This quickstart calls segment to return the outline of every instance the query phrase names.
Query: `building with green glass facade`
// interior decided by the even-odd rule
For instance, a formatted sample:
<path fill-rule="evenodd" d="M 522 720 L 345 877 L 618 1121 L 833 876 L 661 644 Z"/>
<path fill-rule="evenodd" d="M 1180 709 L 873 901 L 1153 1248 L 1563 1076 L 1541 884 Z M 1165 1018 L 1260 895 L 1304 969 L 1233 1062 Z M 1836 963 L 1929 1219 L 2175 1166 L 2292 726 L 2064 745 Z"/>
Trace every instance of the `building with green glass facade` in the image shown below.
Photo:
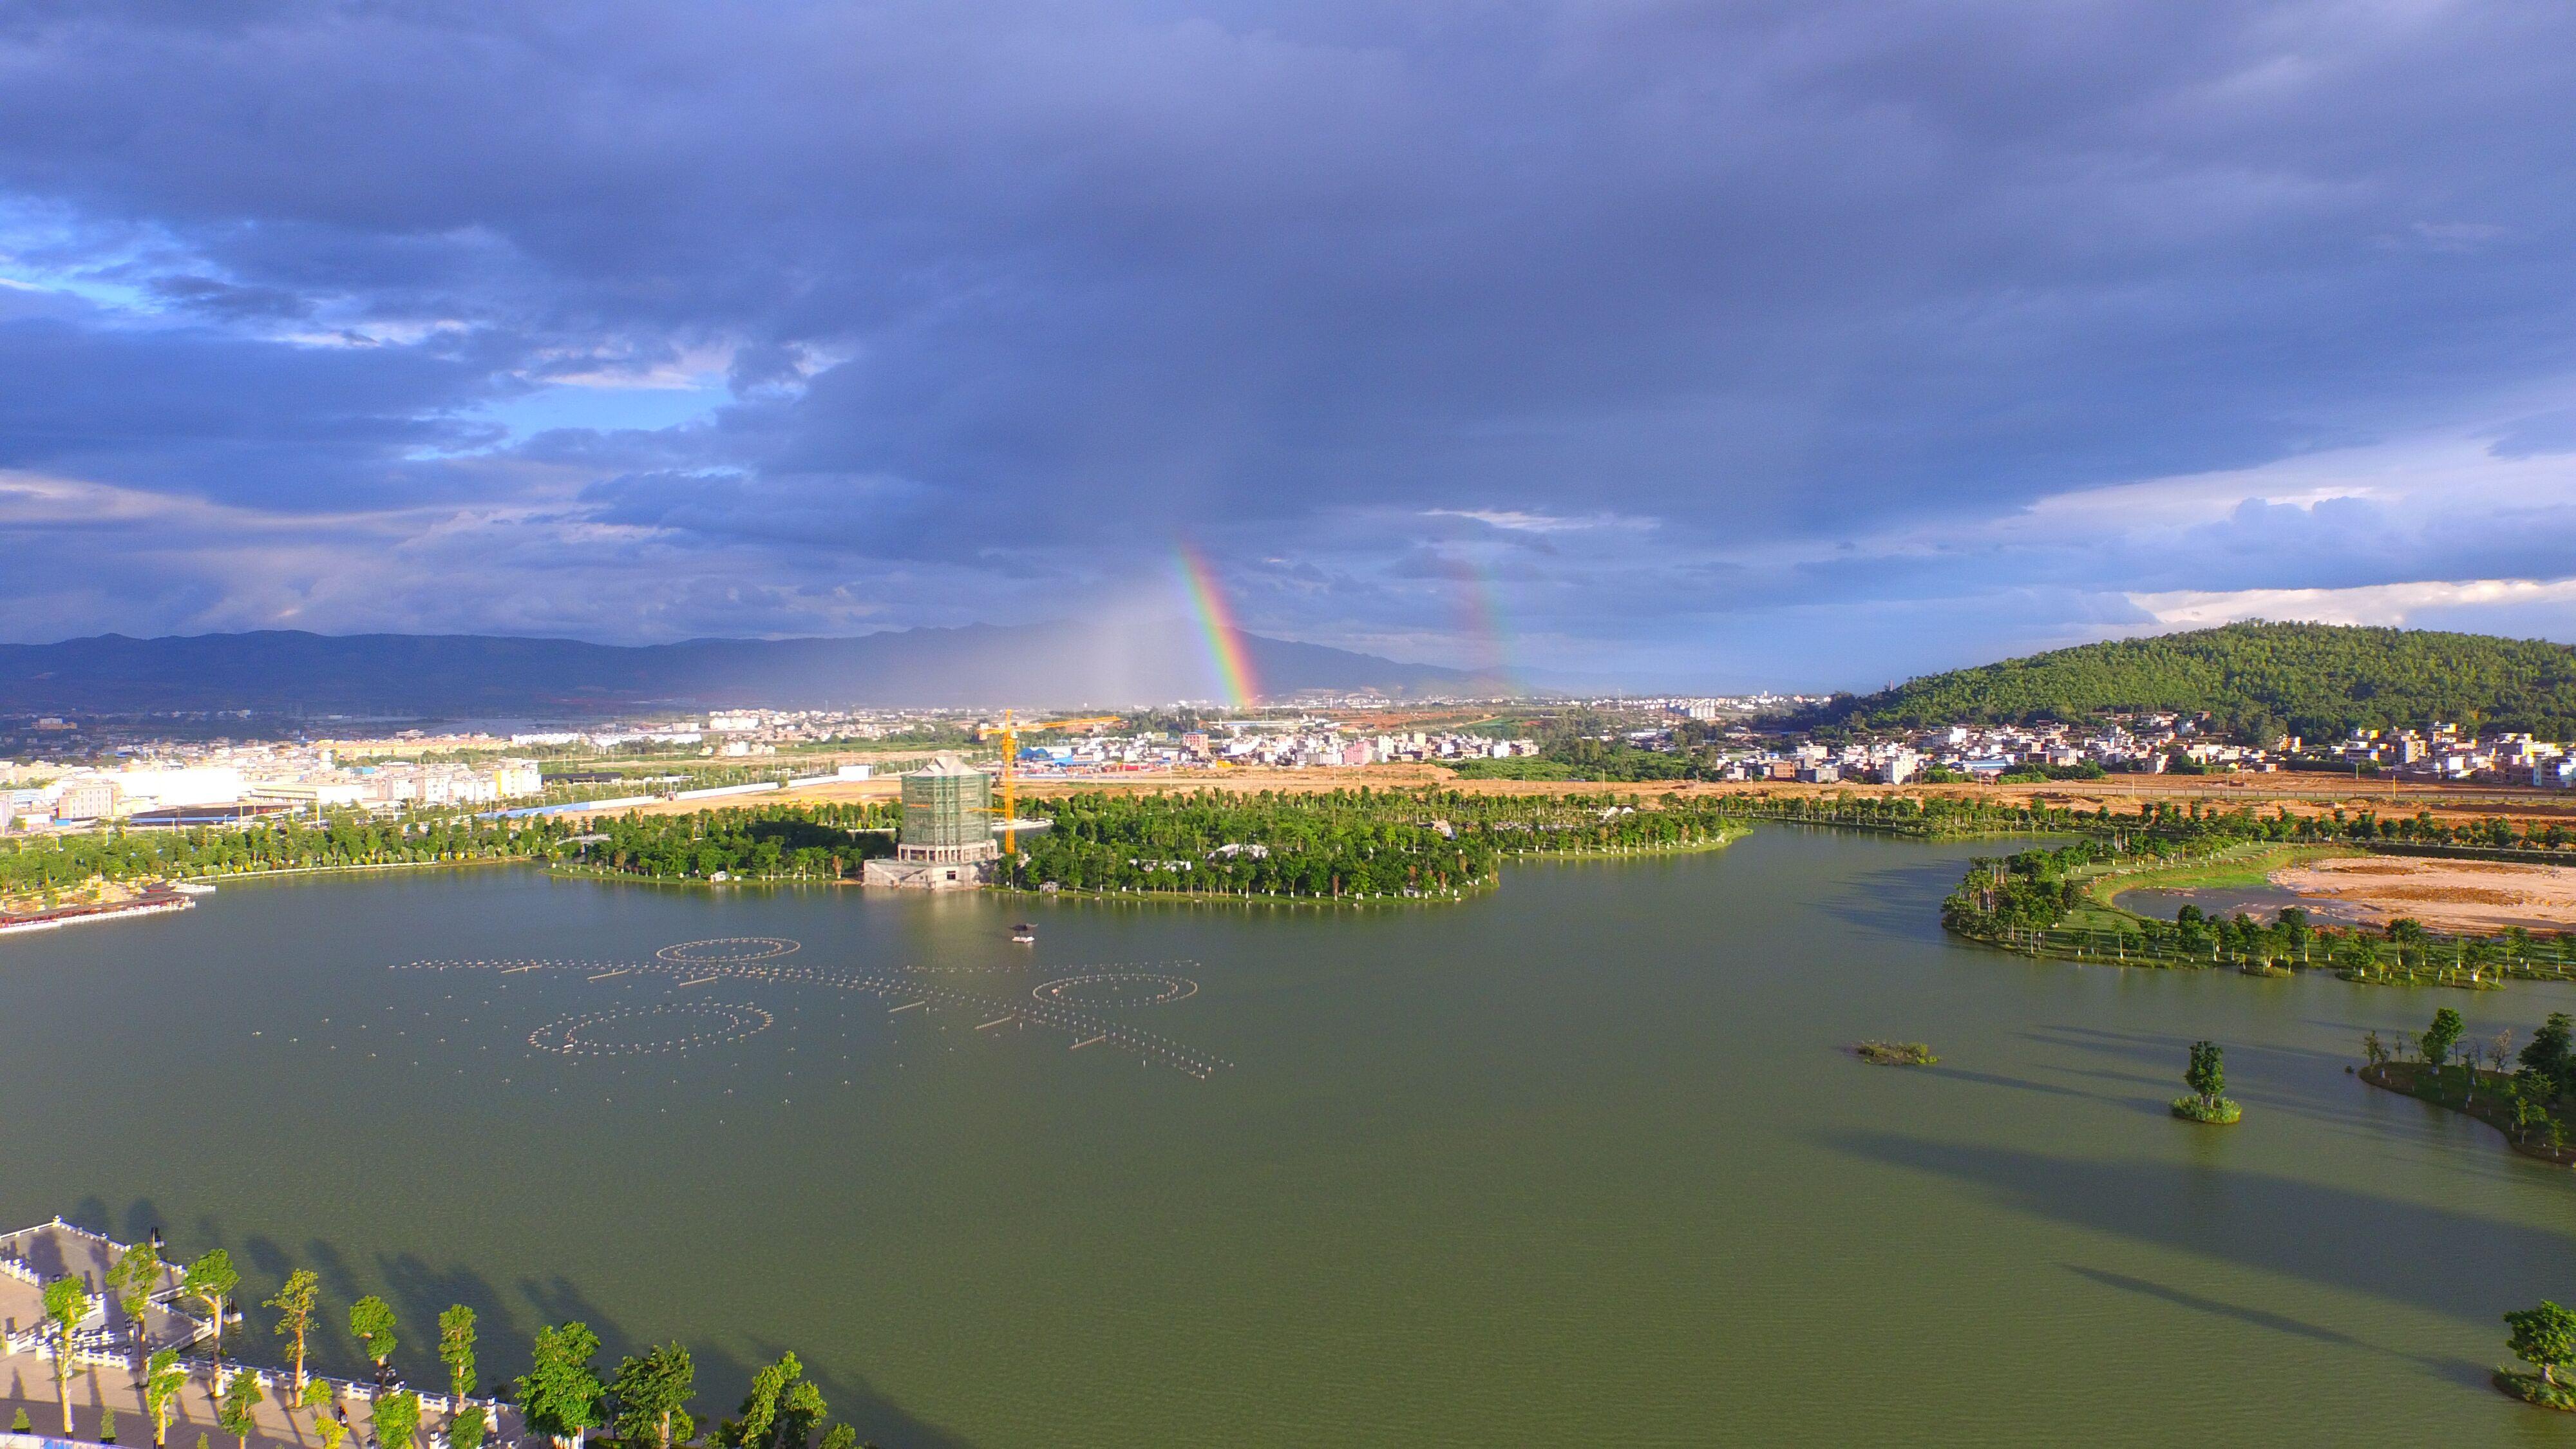
<path fill-rule="evenodd" d="M 983 884 L 987 866 L 999 855 L 992 833 L 992 776 L 945 754 L 927 768 L 900 776 L 901 810 L 894 860 L 870 861 L 862 874 L 867 883 L 921 888 L 950 888 Z"/>

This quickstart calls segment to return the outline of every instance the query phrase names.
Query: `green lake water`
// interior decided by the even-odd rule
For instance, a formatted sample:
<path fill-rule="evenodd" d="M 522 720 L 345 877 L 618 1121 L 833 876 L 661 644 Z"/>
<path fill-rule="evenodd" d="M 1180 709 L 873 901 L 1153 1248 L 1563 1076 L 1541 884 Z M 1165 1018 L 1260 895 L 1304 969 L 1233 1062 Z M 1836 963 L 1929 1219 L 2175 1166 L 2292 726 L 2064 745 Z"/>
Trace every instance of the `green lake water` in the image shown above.
<path fill-rule="evenodd" d="M 2347 1073 L 2362 1029 L 2412 1027 L 2451 1004 L 2482 1034 L 2576 1006 L 2576 991 L 2530 985 L 2479 995 L 2030 962 L 1945 940 L 1934 909 L 1975 847 L 1766 828 L 1719 854 L 1512 868 L 1501 890 L 1461 906 L 1357 912 L 669 889 L 564 880 L 503 868 L 229 885 L 193 913 L 0 941 L 0 1221 L 65 1216 L 125 1235 L 159 1223 L 179 1253 L 228 1246 L 263 1296 L 292 1263 L 321 1267 L 334 1309 L 376 1290 L 404 1313 L 415 1380 L 436 1309 L 463 1300 L 486 1315 L 488 1373 L 514 1372 L 538 1323 L 581 1316 L 618 1352 L 674 1336 L 697 1350 L 708 1410 L 729 1409 L 754 1362 L 794 1348 L 842 1415 L 884 1445 L 1789 1444 L 2576 1443 L 2576 1425 L 2486 1389 L 2509 1308 L 2576 1295 L 2576 1175 L 2510 1155 L 2490 1129 L 2363 1086 Z M 1197 984 L 1182 1000 L 1078 1008 L 1226 1063 L 1205 1079 L 1000 1012 L 1050 979 L 1150 971 Z M 680 941 L 749 935 L 802 943 L 782 964 L 882 977 L 911 966 L 936 1000 L 783 980 L 616 969 Z M 2198 1129 L 2166 1115 L 2191 1040 L 2222 1042 L 2242 1126 Z M 682 1052 L 572 1058 L 528 1040 L 643 1041 L 750 1027 L 767 1029 Z M 1944 1060 L 1928 1071 L 1867 1067 L 1842 1049 L 1864 1035 L 1929 1040 Z M 388 970 L 421 959 L 591 961 L 589 968 Z M 1097 1001 L 1164 990 L 1130 980 L 1064 988 Z"/>

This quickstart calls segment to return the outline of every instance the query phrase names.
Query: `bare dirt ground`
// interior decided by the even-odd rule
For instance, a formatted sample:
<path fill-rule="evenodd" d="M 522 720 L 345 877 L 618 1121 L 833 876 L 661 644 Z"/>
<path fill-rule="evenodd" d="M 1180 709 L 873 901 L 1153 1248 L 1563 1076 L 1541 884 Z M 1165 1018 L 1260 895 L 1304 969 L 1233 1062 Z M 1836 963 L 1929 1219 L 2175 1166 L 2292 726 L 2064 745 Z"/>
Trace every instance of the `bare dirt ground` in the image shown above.
<path fill-rule="evenodd" d="M 2412 917 L 2436 932 L 2470 934 L 2499 932 L 2513 926 L 2549 930 L 2576 928 L 2576 867 L 2375 856 L 2331 858 L 2271 873 L 2271 884 L 2300 894 L 2334 900 L 2376 927 L 2398 917 Z"/>

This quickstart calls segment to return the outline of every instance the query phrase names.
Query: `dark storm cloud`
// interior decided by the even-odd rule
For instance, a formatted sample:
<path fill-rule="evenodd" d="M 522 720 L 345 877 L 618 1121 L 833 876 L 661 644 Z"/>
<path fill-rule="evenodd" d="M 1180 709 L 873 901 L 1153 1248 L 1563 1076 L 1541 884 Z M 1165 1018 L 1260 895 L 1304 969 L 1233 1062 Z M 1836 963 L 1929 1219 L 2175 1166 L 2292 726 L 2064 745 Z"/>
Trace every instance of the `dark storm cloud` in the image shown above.
<path fill-rule="evenodd" d="M 2234 517 L 2186 553 L 2120 533 L 2059 545 L 2018 535 L 1892 551 L 1891 534 L 2001 519 L 2050 494 L 2359 446 L 2492 413 L 2495 457 L 2548 453 L 2576 338 L 2569 257 L 2576 20 L 2564 7 L 2514 4 L 977 5 L 0 5 L 0 274 L 95 307 L 0 323 L 0 465 L 278 513 L 441 504 L 520 510 L 486 563 L 455 555 L 496 619 L 620 636 L 760 618 L 819 628 L 930 617 L 919 583 L 989 576 L 1003 613 L 1127 586 L 1186 532 L 1219 554 L 1260 625 L 1313 637 L 1438 636 L 1437 586 L 1485 571 L 1545 647 L 1676 659 L 1728 609 L 1866 607 L 2008 589 L 2072 629 L 2102 621 L 2088 591 L 2273 585 L 2286 548 L 2301 579 L 2384 580 L 2414 564 L 2334 510 Z M 494 410 L 547 388 L 729 388 L 730 399 L 687 426 L 501 433 Z M 202 577 L 142 613 L 166 625 L 209 616 Z M 674 556 L 765 585 L 651 584 Z M 2528 556 L 2460 540 L 2445 562 Z M 563 577 L 614 603 L 582 620 Z M 220 527 L 192 545 L 219 575 Z M 1986 612 L 1924 611 L 1923 631 Z"/>

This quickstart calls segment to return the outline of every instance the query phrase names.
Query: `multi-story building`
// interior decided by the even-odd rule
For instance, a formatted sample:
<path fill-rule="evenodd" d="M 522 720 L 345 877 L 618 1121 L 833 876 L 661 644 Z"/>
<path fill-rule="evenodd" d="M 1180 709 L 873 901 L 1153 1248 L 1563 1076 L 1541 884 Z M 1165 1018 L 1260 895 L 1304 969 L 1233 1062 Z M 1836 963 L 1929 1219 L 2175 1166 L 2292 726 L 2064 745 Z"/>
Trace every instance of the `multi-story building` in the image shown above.
<path fill-rule="evenodd" d="M 915 889 L 952 889 L 982 886 L 998 853 L 992 834 L 991 775 L 968 766 L 953 755 L 942 755 L 927 768 L 901 776 L 901 809 L 895 858 L 868 861 L 861 872 L 864 884 Z"/>

